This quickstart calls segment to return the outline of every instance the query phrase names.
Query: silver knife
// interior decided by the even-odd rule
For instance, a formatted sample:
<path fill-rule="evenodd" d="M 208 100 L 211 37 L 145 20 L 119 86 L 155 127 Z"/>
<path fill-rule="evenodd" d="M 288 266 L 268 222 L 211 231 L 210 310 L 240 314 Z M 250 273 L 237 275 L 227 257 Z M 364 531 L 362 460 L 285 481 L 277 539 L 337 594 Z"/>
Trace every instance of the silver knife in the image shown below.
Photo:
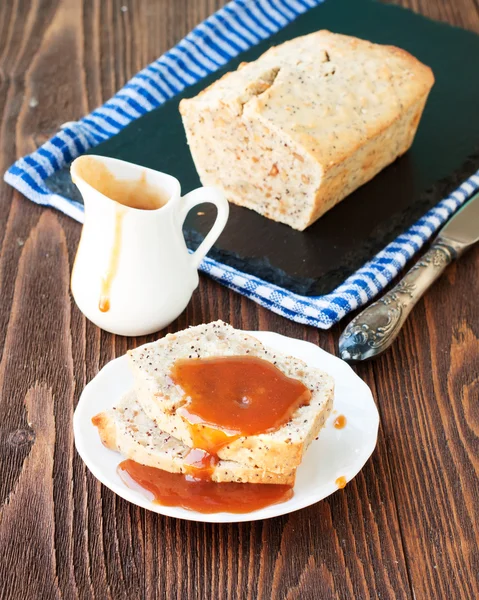
<path fill-rule="evenodd" d="M 409 314 L 420 298 L 451 262 L 479 240 L 479 193 L 476 193 L 444 226 L 428 251 L 391 291 L 365 309 L 350 322 L 339 339 L 339 350 L 341 358 L 350 362 L 364 360 L 378 356 L 392 344 Z"/>

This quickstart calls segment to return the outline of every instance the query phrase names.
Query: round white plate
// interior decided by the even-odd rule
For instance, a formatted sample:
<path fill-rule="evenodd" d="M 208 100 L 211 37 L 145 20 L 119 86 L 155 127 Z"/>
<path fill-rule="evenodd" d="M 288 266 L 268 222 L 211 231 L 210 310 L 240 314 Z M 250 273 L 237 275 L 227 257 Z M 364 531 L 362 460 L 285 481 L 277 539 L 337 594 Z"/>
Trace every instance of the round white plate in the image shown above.
<path fill-rule="evenodd" d="M 305 361 L 308 365 L 320 368 L 335 378 L 335 395 L 333 412 L 316 440 L 312 442 L 297 473 L 293 497 L 288 501 L 245 514 L 220 513 L 206 514 L 175 507 L 170 507 L 152 503 L 139 492 L 129 489 L 121 480 L 117 473 L 117 466 L 124 459 L 121 455 L 102 446 L 97 430 L 91 423 L 91 418 L 99 412 L 109 409 L 117 403 L 123 394 L 133 387 L 133 378 L 130 372 L 126 355 L 109 362 L 86 387 L 81 395 L 73 420 L 75 443 L 78 452 L 95 477 L 121 497 L 139 506 L 167 516 L 203 522 L 235 522 L 259 520 L 281 515 L 306 507 L 323 499 L 337 490 L 336 479 L 344 476 L 348 482 L 358 473 L 372 453 L 376 445 L 379 422 L 379 415 L 369 387 L 359 378 L 345 362 L 308 342 L 290 338 L 271 332 L 249 332 L 267 346 L 289 355 L 293 355 Z M 335 429 L 333 425 L 335 418 L 341 414 L 347 418 L 347 424 L 342 430 Z"/>

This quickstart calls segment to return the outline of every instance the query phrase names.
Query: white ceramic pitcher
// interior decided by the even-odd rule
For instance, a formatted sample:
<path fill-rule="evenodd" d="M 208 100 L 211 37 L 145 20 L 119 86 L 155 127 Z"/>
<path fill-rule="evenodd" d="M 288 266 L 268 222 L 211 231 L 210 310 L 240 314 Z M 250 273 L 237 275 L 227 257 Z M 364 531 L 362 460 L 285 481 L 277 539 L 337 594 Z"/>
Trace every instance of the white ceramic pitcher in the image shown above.
<path fill-rule="evenodd" d="M 155 332 L 171 323 L 185 308 L 199 282 L 197 270 L 200 262 L 224 229 L 229 213 L 228 201 L 217 188 L 199 188 L 182 197 L 178 180 L 172 176 L 120 160 L 97 156 L 83 156 L 73 162 L 71 168 L 72 179 L 79 189 L 84 199 L 85 219 L 71 278 L 71 288 L 76 303 L 85 316 L 98 326 L 110 332 L 128 336 L 137 336 Z M 197 205 L 206 201 L 217 206 L 217 215 L 214 225 L 197 250 L 192 255 L 188 252 L 182 231 L 182 226 L 188 212 Z"/>

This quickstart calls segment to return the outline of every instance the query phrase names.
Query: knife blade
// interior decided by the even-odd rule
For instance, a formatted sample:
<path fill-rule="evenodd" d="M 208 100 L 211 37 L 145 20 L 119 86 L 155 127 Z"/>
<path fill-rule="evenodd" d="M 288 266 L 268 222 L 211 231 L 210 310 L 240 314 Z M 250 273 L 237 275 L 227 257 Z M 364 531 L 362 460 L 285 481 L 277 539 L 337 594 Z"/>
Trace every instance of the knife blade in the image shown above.
<path fill-rule="evenodd" d="M 442 273 L 450 263 L 479 240 L 479 193 L 476 193 L 448 222 L 441 230 L 429 250 L 403 278 L 397 285 L 380 299 L 366 308 L 349 323 L 339 339 L 339 351 L 342 359 L 353 362 L 374 358 L 391 346 L 412 309 L 425 292 Z"/>
<path fill-rule="evenodd" d="M 439 233 L 438 238 L 455 242 L 465 248 L 479 241 L 479 193 L 476 193 L 446 224 Z"/>

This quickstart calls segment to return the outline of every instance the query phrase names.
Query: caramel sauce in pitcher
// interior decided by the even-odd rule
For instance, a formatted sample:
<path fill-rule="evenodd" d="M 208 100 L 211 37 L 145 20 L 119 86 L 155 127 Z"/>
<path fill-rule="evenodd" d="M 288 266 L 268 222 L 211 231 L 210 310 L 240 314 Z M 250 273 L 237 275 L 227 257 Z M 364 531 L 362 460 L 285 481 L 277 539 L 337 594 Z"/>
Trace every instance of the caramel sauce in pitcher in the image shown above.
<path fill-rule="evenodd" d="M 140 178 L 131 180 L 118 178 L 103 164 L 88 156 L 84 156 L 78 166 L 80 176 L 92 187 L 108 198 L 124 206 L 141 210 L 155 210 L 163 206 L 167 203 L 169 198 L 166 192 L 148 183 L 146 171 L 143 171 Z"/>

